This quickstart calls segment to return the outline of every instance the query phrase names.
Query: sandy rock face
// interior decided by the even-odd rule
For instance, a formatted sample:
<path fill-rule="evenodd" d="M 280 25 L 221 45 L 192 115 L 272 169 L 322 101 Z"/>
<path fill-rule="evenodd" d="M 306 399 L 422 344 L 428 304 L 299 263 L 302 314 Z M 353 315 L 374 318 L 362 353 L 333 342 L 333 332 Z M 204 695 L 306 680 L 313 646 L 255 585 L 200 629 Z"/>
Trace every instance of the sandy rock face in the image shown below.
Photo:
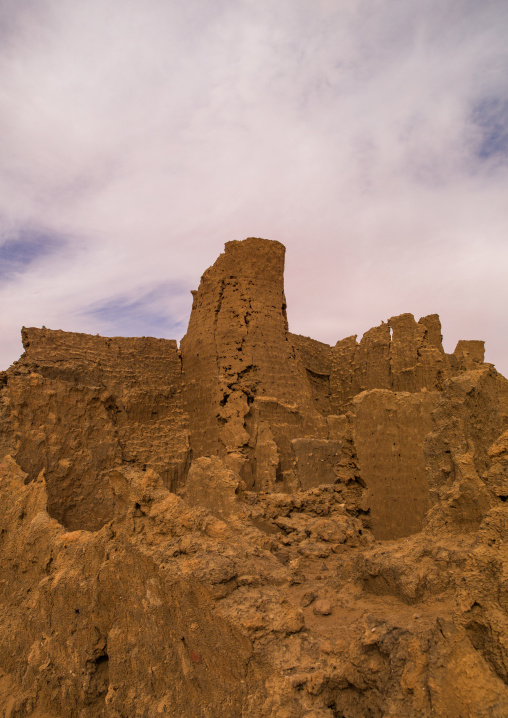
<path fill-rule="evenodd" d="M 314 407 L 310 388 L 302 362 L 288 334 L 283 279 L 285 248 L 279 243 L 250 237 L 242 242 L 229 242 L 215 264 L 204 273 L 198 290 L 195 294 L 188 330 L 181 345 L 186 389 L 184 395 L 185 408 L 189 416 L 191 443 L 194 456 L 217 455 L 224 457 L 227 464 L 239 472 L 250 487 L 272 489 L 278 483 L 286 488 L 297 484 L 289 441 L 303 431 L 317 436 L 324 432 L 324 421 Z"/>
<path fill-rule="evenodd" d="M 25 354 L 0 377 L 0 712 L 3 718 L 225 718 L 506 717 L 508 702 L 508 382 L 483 360 L 483 342 L 461 341 L 452 355 L 444 354 L 438 315 L 415 320 L 409 313 L 390 319 L 363 336 L 345 338 L 332 347 L 288 332 L 283 285 L 284 246 L 266 239 L 227 243 L 224 253 L 202 277 L 181 351 L 172 340 L 105 338 L 41 329 L 23 329 Z"/>
<path fill-rule="evenodd" d="M 42 471 L 47 485 L 49 513 L 68 528 L 96 530 L 112 518 L 113 502 L 105 477 L 109 469 L 124 464 L 155 468 L 167 487 L 173 490 L 182 482 L 188 468 L 189 450 L 187 420 L 183 412 L 181 363 L 175 341 L 146 338 L 110 338 L 33 328 L 22 331 L 25 353 L 22 360 L 10 369 L 6 378 L 8 390 L 3 397 L 4 408 L 2 430 L 3 453 L 10 453 L 32 482 Z"/>

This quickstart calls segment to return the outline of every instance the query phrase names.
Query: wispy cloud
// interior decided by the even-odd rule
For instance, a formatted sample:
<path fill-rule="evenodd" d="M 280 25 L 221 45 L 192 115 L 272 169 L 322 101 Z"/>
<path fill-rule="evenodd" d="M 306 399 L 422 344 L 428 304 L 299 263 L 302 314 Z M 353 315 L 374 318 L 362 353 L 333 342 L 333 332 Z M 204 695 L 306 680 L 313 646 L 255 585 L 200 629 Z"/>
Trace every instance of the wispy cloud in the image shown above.
<path fill-rule="evenodd" d="M 490 97 L 478 101 L 472 109 L 472 122 L 478 130 L 477 143 L 477 156 L 483 160 L 493 160 L 497 163 L 508 165 L 508 98 Z"/>
<path fill-rule="evenodd" d="M 10 231 L 0 237 L 0 283 L 6 281 L 14 281 L 16 277 L 41 260 L 47 258 L 65 247 L 67 243 L 63 237 L 56 236 L 41 229 L 24 227 L 16 231 Z"/>
<path fill-rule="evenodd" d="M 286 287 L 292 329 L 328 341 L 362 331 L 398 312 L 441 313 L 448 345 L 462 336 L 487 339 L 487 355 L 508 373 L 508 340 L 503 330 L 507 291 L 501 267 L 506 267 L 508 226 L 507 188 L 508 5 L 500 0 L 380 1 L 230 0 L 170 3 L 159 0 L 75 0 L 70 4 L 53 0 L 3 2 L 0 17 L 0 111 L 1 115 L 0 214 L 10 226 L 38 226 L 56 236 L 80 237 L 78 254 L 57 252 L 29 265 L 0 291 L 3 364 L 15 358 L 20 324 L 40 324 L 84 331 L 121 331 L 123 319 L 89 314 L 86 308 L 107 306 L 112 297 L 123 297 L 126 306 L 165 283 L 186 285 L 185 299 L 174 301 L 168 317 L 175 320 L 174 337 L 181 337 L 190 305 L 187 293 L 229 240 L 255 235 L 277 239 L 288 245 Z M 160 324 L 145 317 L 154 332 Z"/>
<path fill-rule="evenodd" d="M 171 337 L 175 335 L 181 336 L 187 326 L 181 315 L 181 304 L 188 299 L 189 291 L 182 283 L 173 283 L 165 283 L 148 291 L 139 290 L 123 295 L 117 295 L 82 310 L 81 314 L 98 322 L 101 332 L 107 335 Z"/>

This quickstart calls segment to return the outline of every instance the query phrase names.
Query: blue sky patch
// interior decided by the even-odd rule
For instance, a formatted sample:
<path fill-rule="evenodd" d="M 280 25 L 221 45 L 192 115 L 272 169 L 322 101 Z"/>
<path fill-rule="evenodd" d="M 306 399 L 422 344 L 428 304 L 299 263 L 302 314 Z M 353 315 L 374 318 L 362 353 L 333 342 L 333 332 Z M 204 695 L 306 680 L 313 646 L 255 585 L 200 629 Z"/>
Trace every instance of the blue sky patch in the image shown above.
<path fill-rule="evenodd" d="M 479 140 L 477 150 L 477 155 L 480 159 L 485 160 L 495 157 L 499 159 L 508 159 L 508 100 L 497 98 L 489 98 L 481 100 L 474 106 L 471 119 L 479 132 Z"/>
<path fill-rule="evenodd" d="M 0 281 L 9 280 L 24 272 L 39 260 L 57 252 L 68 243 L 63 237 L 48 232 L 44 230 L 23 228 L 16 233 L 10 233 L 3 243 L 0 237 Z"/>
<path fill-rule="evenodd" d="M 150 336 L 172 338 L 178 338 L 185 330 L 188 317 L 185 317 L 185 322 L 172 315 L 171 306 L 177 302 L 180 309 L 182 304 L 182 296 L 188 299 L 190 313 L 191 297 L 188 287 L 180 282 L 167 282 L 139 295 L 139 290 L 130 294 L 119 295 L 89 308 L 82 313 L 101 322 L 101 331 L 105 330 L 109 336 Z M 182 312 L 177 312 L 180 317 Z"/>

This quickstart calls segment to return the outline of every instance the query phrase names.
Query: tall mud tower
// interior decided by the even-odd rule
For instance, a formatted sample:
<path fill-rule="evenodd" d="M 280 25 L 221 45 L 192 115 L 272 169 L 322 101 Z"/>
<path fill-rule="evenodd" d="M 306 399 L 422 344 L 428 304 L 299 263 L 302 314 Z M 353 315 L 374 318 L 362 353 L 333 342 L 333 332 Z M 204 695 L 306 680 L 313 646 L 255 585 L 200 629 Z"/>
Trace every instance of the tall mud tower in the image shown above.
<path fill-rule="evenodd" d="M 188 330 L 181 344 L 185 387 L 184 405 L 189 417 L 190 440 L 193 458 L 206 455 L 217 455 L 224 458 L 228 466 L 238 471 L 248 487 L 269 489 L 296 488 L 288 441 L 299 433 L 319 435 L 323 433 L 323 420 L 315 411 L 304 367 L 288 334 L 283 280 L 285 248 L 281 243 L 257 238 L 243 240 L 229 242 L 215 264 L 204 273 L 194 299 Z"/>

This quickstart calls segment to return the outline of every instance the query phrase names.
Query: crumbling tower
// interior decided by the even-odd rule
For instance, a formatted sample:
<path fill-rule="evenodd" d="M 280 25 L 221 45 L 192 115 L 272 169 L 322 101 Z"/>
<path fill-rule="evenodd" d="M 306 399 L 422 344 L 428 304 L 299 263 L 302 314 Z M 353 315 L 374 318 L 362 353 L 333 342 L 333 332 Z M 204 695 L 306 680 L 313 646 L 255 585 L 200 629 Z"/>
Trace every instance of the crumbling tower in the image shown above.
<path fill-rule="evenodd" d="M 311 391 L 302 362 L 288 333 L 283 280 L 285 247 L 280 243 L 258 238 L 249 238 L 243 241 L 228 242 L 215 264 L 204 273 L 194 299 L 188 330 L 181 343 L 185 388 L 185 408 L 189 416 L 190 441 L 194 459 L 205 454 L 222 456 L 229 466 L 240 472 L 247 485 L 268 489 L 295 487 L 295 478 L 289 453 L 289 441 L 299 434 L 324 435 L 324 422 L 313 406 Z"/>

